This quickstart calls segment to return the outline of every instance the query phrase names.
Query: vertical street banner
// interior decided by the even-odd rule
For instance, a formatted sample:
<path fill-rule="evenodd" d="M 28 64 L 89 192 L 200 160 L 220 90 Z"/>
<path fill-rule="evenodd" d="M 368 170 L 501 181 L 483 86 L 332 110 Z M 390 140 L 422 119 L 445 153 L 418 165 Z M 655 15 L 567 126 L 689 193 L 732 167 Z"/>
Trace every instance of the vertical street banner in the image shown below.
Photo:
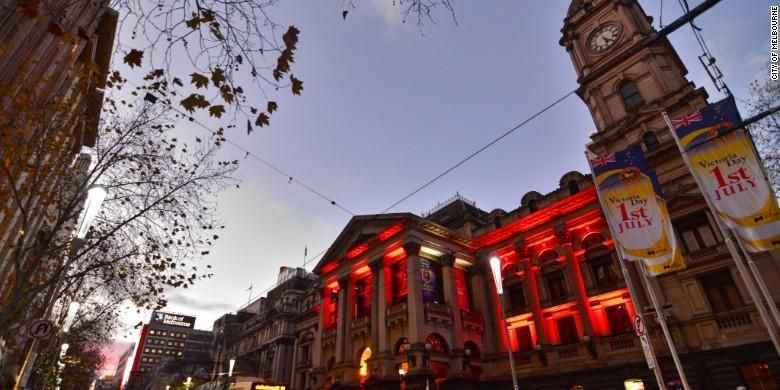
<path fill-rule="evenodd" d="M 766 179 L 759 158 L 747 131 L 742 126 L 742 121 L 733 98 L 729 97 L 719 102 L 711 104 L 698 111 L 671 120 L 671 124 L 679 141 L 681 148 L 688 156 L 691 163 L 692 174 L 698 178 L 703 193 L 710 199 L 715 210 L 726 224 L 734 230 L 750 252 L 759 252 L 780 248 L 780 212 L 774 192 Z"/>
<path fill-rule="evenodd" d="M 649 169 L 640 146 L 635 145 L 621 151 L 598 157 L 590 157 L 590 163 L 596 186 L 604 203 L 604 213 L 614 230 L 614 241 L 623 248 L 624 256 L 629 260 L 639 260 L 643 261 L 648 273 L 653 276 L 684 269 L 685 263 L 676 240 L 667 208 L 661 193 L 655 173 Z"/>
<path fill-rule="evenodd" d="M 437 292 L 436 283 L 437 283 L 435 271 L 430 261 L 425 259 L 420 259 L 420 279 L 422 283 L 422 293 L 424 302 L 432 302 L 439 299 Z"/>

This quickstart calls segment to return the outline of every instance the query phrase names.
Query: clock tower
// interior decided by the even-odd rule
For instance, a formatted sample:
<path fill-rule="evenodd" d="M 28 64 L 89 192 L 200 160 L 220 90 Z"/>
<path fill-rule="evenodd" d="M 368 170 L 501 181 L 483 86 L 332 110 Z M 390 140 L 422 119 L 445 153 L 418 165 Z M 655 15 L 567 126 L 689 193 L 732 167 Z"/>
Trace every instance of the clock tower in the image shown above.
<path fill-rule="evenodd" d="M 560 43 L 570 55 L 578 78 L 579 87 L 578 94 L 588 107 L 592 115 L 596 128 L 590 149 L 599 154 L 616 151 L 636 143 L 644 144 L 649 159 L 659 151 L 666 150 L 666 160 L 670 151 L 676 156 L 673 160 L 680 160 L 673 140 L 661 116 L 661 112 L 667 111 L 672 117 L 698 109 L 706 104 L 707 93 L 686 79 L 687 70 L 668 40 L 657 36 L 657 32 L 652 26 L 652 20 L 635 0 L 573 0 L 564 21 Z"/>

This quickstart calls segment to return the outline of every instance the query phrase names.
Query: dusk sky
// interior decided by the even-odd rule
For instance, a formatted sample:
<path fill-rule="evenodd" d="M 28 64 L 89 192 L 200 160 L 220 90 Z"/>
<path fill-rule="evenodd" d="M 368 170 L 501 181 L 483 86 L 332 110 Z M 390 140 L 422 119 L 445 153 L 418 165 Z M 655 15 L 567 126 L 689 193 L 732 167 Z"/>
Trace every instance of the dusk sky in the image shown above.
<path fill-rule="evenodd" d="M 435 14 L 436 25 L 429 23 L 420 31 L 414 23 L 404 23 L 392 0 L 361 0 L 343 21 L 339 1 L 297 0 L 280 2 L 273 12 L 278 24 L 299 26 L 301 33 L 293 73 L 305 82 L 302 97 L 278 93 L 279 111 L 272 116 L 270 125 L 248 136 L 235 128 L 227 137 L 334 200 L 356 214 L 376 214 L 548 104 L 577 87 L 575 73 L 567 52 L 557 43 L 570 0 L 538 1 L 456 1 L 457 26 L 445 10 Z M 209 329 L 216 318 L 247 303 L 250 284 L 255 297 L 274 283 L 280 266 L 302 266 L 305 245 L 311 258 L 328 247 L 352 216 L 264 166 L 229 145 L 224 150 L 226 157 L 241 159 L 241 188 L 224 192 L 218 199 L 221 217 L 227 227 L 206 261 L 213 265 L 214 279 L 199 282 L 191 289 L 170 291 L 168 310 L 197 316 L 196 328 Z M 595 127 L 584 104 L 574 95 L 391 211 L 424 213 L 459 192 L 487 212 L 499 207 L 508 211 L 519 206 L 521 197 L 531 189 L 544 193 L 554 190 L 563 174 L 572 170 L 587 171 L 582 151 Z M 769 58 L 769 2 L 761 0 L 723 1 L 697 20 L 736 98 L 747 99 L 749 81 L 762 75 Z M 712 100 L 720 98 L 695 56 L 701 53 L 688 26 L 670 36 L 689 71 L 689 79 L 708 90 Z M 682 13 L 677 1 L 664 1 L 663 23 L 668 24 Z M 658 29 L 660 0 L 640 1 Z M 127 315 L 127 326 L 149 319 L 149 313 L 134 314 Z M 136 329 L 121 338 L 137 341 Z M 195 135 L 205 130 L 187 124 Z"/>

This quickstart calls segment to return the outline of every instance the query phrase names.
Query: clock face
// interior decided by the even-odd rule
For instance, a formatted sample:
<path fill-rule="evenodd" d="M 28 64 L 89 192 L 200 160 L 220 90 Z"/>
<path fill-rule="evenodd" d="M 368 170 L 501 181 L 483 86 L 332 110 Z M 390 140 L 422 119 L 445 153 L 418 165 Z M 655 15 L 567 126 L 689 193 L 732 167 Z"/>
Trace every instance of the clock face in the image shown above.
<path fill-rule="evenodd" d="M 591 35 L 589 42 L 589 46 L 592 51 L 598 53 L 602 52 L 612 46 L 618 41 L 621 32 L 620 27 L 614 24 L 607 24 L 600 27 Z"/>

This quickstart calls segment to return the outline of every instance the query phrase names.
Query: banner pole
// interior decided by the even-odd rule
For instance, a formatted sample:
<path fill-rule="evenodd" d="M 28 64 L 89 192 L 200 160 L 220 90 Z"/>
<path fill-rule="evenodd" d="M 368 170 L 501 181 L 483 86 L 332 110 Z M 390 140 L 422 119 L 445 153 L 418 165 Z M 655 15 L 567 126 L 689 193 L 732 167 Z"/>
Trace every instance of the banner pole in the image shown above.
<path fill-rule="evenodd" d="M 645 265 L 640 263 L 639 266 L 641 273 L 642 282 L 646 291 L 656 312 L 658 322 L 661 327 L 668 344 L 674 363 L 681 381 L 685 390 L 690 390 L 684 370 L 679 358 L 673 339 L 667 325 L 666 320 L 652 285 L 650 285 Z"/>
<path fill-rule="evenodd" d="M 702 191 L 702 195 L 708 207 L 713 214 L 716 224 L 724 239 L 728 249 L 755 305 L 762 319 L 777 352 L 780 356 L 780 342 L 775 328 L 755 288 L 754 282 L 744 264 L 731 237 L 730 231 L 725 228 L 720 214 L 714 207 L 708 195 L 704 193 L 702 184 L 694 173 L 689 158 L 685 152 L 668 115 L 664 110 L 662 116 L 668 127 L 677 145 L 685 164 L 694 180 Z"/>
<path fill-rule="evenodd" d="M 605 216 L 604 218 L 607 223 L 608 227 L 613 238 L 613 245 L 617 252 L 619 257 L 618 261 L 632 301 L 635 311 L 635 315 L 637 315 L 642 323 L 646 324 L 645 318 L 643 312 L 643 308 L 639 300 L 639 296 L 631 278 L 630 274 L 625 264 L 625 259 L 621 248 L 618 242 L 614 239 L 615 235 L 613 227 L 609 219 Z M 651 368 L 654 373 L 659 389 L 666 390 L 666 388 L 662 373 L 661 368 L 651 341 L 649 336 L 646 344 L 649 354 L 648 363 L 653 363 Z M 596 192 L 603 212 L 606 213 L 606 208 L 596 183 L 592 168 L 591 169 L 591 175 L 593 176 L 594 186 L 596 186 Z M 588 153 L 586 150 L 585 156 L 590 165 Z M 643 350 L 645 345 L 639 335 Z"/>
<path fill-rule="evenodd" d="M 773 297 L 769 291 L 759 269 L 753 260 L 751 253 L 747 250 L 742 240 L 738 238 L 737 233 L 731 228 L 731 232 L 737 239 L 737 243 L 744 254 L 750 269 L 762 294 L 764 297 L 771 313 L 777 326 L 780 327 L 780 312 L 778 309 Z"/>

